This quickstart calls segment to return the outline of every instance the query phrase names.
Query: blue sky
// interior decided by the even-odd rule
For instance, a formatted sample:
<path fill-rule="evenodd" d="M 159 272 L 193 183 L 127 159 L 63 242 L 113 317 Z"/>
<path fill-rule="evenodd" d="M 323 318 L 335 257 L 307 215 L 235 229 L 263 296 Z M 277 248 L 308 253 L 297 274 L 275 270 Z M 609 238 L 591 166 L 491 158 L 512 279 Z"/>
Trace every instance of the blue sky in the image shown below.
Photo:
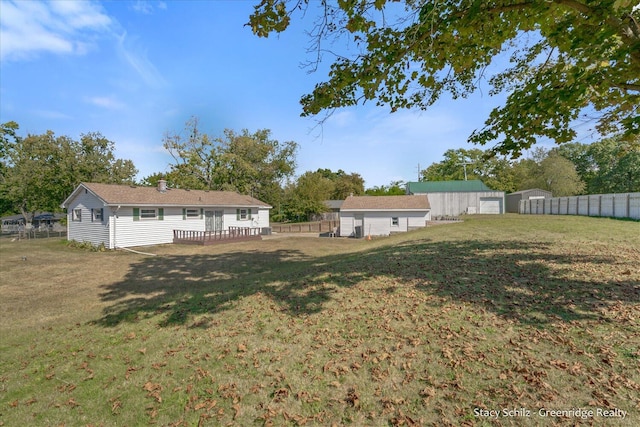
<path fill-rule="evenodd" d="M 167 171 L 172 159 L 162 148 L 162 139 L 166 132 L 179 132 L 190 117 L 197 116 L 202 131 L 216 137 L 222 135 L 224 129 L 243 130 L 271 129 L 273 138 L 282 141 L 296 141 L 299 145 L 297 174 L 323 167 L 362 174 L 366 188 L 388 184 L 394 180 L 416 180 L 419 165 L 423 168 L 442 159 L 442 155 L 448 148 L 472 148 L 465 140 L 474 129 L 481 127 L 490 110 L 501 101 L 482 93 L 457 101 L 443 99 L 428 111 L 406 111 L 390 114 L 388 108 L 366 105 L 337 111 L 318 129 L 314 118 L 301 118 L 300 96 L 312 91 L 315 84 L 325 79 L 331 58 L 327 57 L 317 72 L 310 75 L 300 64 L 314 58 L 306 51 L 310 41 L 305 34 L 312 24 L 311 17 L 295 17 L 287 32 L 264 39 L 256 36 L 244 25 L 258 0 L 236 1 L 117 1 L 99 2 L 79 1 L 41 2 L 23 0 L 0 2 L 0 122 L 17 121 L 22 135 L 43 133 L 48 130 L 75 138 L 86 132 L 99 132 L 116 143 L 116 156 L 133 160 L 141 178 L 155 172 Z"/>

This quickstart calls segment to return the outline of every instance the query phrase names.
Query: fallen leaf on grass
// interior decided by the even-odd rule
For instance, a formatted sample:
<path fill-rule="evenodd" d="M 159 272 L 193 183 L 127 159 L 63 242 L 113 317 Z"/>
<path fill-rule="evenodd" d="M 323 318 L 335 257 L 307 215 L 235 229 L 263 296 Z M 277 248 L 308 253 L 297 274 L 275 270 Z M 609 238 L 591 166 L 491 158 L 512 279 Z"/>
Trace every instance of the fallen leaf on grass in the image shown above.
<path fill-rule="evenodd" d="M 72 398 L 70 398 L 65 404 L 73 408 L 74 407 L 79 406 L 79 403 Z"/>
<path fill-rule="evenodd" d="M 57 388 L 59 392 L 63 393 L 64 392 L 70 392 L 74 390 L 77 386 L 73 384 L 66 384 L 62 385 Z"/>
<path fill-rule="evenodd" d="M 210 410 L 217 405 L 217 401 L 212 399 L 208 399 L 204 401 L 199 403 L 194 406 L 194 410 L 196 410 L 205 409 Z"/>
<path fill-rule="evenodd" d="M 143 386 L 143 390 L 148 391 L 147 397 L 153 397 L 158 403 L 162 403 L 162 399 L 160 395 L 160 391 L 162 390 L 162 386 L 159 384 L 154 383 L 150 382 L 148 382 Z"/>
<path fill-rule="evenodd" d="M 236 404 L 231 407 L 234 409 L 234 413 L 233 418 L 234 420 L 239 416 L 240 412 L 240 405 L 238 404 Z"/>
<path fill-rule="evenodd" d="M 348 389 L 346 399 L 345 397 L 345 402 L 349 404 L 350 406 L 355 407 L 359 407 L 360 401 L 359 395 L 356 390 L 355 387 L 352 387 Z"/>
<path fill-rule="evenodd" d="M 119 412 L 122 406 L 122 402 L 121 401 L 116 399 L 117 400 L 113 400 L 112 403 L 111 410 L 113 414 L 119 414 Z"/>

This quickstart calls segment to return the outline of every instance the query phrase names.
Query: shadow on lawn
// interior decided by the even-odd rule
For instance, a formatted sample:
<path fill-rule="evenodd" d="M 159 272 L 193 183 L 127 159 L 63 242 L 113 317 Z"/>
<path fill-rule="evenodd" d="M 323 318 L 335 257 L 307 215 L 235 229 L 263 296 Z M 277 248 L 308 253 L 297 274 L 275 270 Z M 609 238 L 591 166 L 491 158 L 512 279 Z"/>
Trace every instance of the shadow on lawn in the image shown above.
<path fill-rule="evenodd" d="M 616 270 L 615 259 L 610 256 L 554 253 L 553 248 L 544 243 L 529 243 L 513 241 L 491 242 L 473 240 L 449 242 L 433 242 L 418 240 L 395 246 L 386 246 L 359 253 L 311 258 L 296 250 L 257 250 L 219 254 L 181 255 L 147 258 L 133 265 L 123 281 L 105 286 L 102 299 L 113 303 L 98 322 L 106 326 L 134 320 L 146 315 L 165 314 L 164 326 L 187 323 L 192 315 L 215 313 L 233 308 L 235 302 L 245 297 L 259 293 L 268 297 L 291 315 L 310 314 L 321 311 L 338 287 L 348 287 L 379 276 L 392 278 L 402 286 L 411 286 L 423 292 L 447 298 L 455 302 L 469 302 L 502 316 L 535 326 L 560 319 L 567 321 L 600 317 L 600 310 L 619 301 L 634 303 L 640 302 L 640 284 L 635 273 L 625 275 Z M 570 279 L 576 265 L 593 272 L 590 280 Z"/>

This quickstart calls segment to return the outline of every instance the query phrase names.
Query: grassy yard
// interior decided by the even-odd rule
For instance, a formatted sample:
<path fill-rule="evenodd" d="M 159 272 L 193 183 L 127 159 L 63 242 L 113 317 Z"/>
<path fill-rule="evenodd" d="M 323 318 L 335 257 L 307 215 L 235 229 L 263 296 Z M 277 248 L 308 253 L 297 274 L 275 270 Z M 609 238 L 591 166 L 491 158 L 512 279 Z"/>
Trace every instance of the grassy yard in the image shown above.
<path fill-rule="evenodd" d="M 294 237 L 206 247 L 168 245 L 143 249 L 158 255 L 153 257 L 123 252 L 92 252 L 71 248 L 59 240 L 0 241 L 0 426 L 66 426 L 327 425 L 381 426 L 396 425 L 589 425 L 640 426 L 640 223 L 586 217 L 509 215 L 502 217 L 470 217 L 466 221 L 373 240 Z"/>

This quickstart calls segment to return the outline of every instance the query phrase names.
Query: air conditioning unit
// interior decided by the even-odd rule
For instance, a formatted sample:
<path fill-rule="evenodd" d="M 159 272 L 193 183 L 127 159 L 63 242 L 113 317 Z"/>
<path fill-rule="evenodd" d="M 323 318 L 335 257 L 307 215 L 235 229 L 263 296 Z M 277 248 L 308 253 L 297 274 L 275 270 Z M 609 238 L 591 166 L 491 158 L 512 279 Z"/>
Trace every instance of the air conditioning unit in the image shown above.
<path fill-rule="evenodd" d="M 477 207 L 473 206 L 469 206 L 471 207 L 467 207 L 466 212 L 468 214 L 476 214 L 477 212 Z"/>

